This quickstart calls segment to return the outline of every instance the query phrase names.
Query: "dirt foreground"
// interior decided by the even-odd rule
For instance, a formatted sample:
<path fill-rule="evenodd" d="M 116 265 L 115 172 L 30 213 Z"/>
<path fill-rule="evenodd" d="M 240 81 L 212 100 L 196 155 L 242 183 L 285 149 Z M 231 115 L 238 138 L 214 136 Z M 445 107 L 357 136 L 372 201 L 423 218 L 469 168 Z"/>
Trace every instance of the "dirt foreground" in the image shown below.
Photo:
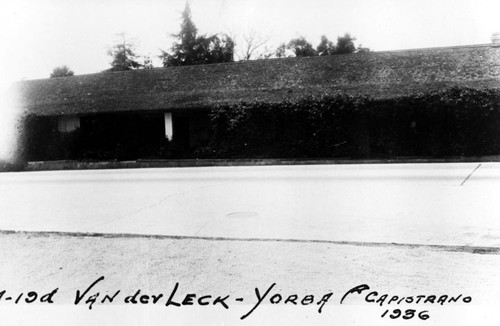
<path fill-rule="evenodd" d="M 140 295 L 163 295 L 156 305 L 178 313 L 184 306 L 165 305 L 176 284 L 178 285 L 173 301 L 180 303 L 187 294 L 196 294 L 195 305 L 186 309 L 200 309 L 196 300 L 203 295 L 211 295 L 210 307 L 218 318 L 225 317 L 229 324 L 261 322 L 264 315 L 285 309 L 294 309 L 291 313 L 318 323 L 332 321 L 328 314 L 343 307 L 356 313 L 349 316 L 359 322 L 365 318 L 375 324 L 385 321 L 379 316 L 388 308 L 403 308 L 393 303 L 369 303 L 364 298 L 369 292 L 378 291 L 370 298 L 379 299 L 383 295 L 403 297 L 422 295 L 471 297 L 472 303 L 444 304 L 420 303 L 409 306 L 428 311 L 431 316 L 425 324 L 447 321 L 451 316 L 463 321 L 470 312 L 466 308 L 487 306 L 500 303 L 497 295 L 500 290 L 500 256 L 495 252 L 464 252 L 451 247 L 432 248 L 419 246 L 412 247 L 357 245 L 279 241 L 215 240 L 187 238 L 116 236 L 77 236 L 65 234 L 25 233 L 0 233 L 0 261 L 4 262 L 0 274 L 5 292 L 0 300 L 2 308 L 17 306 L 12 302 L 23 292 L 19 307 L 29 307 L 23 300 L 34 298 L 28 291 L 37 291 L 36 306 L 42 307 L 40 300 L 42 295 L 58 289 L 52 297 L 52 307 L 79 308 L 79 313 L 93 313 L 97 316 L 110 311 L 113 307 L 126 308 L 133 305 L 124 303 L 126 298 L 141 290 Z M 75 305 L 77 291 L 83 292 L 101 276 L 105 276 L 88 293 L 100 293 L 91 309 L 85 298 Z M 257 302 L 255 287 L 263 294 L 274 282 L 275 284 L 261 305 L 242 321 L 241 316 L 247 313 Z M 371 288 L 361 294 L 349 294 L 341 306 L 339 301 L 350 289 L 363 284 Z M 320 315 L 318 302 L 328 293 L 333 293 L 323 306 L 324 311 Z M 308 307 L 300 302 L 306 295 L 314 295 L 314 302 Z M 110 297 L 119 290 L 113 303 L 100 301 L 107 293 Z M 283 298 L 277 305 L 271 304 L 270 297 L 279 293 Z M 297 305 L 283 302 L 291 295 L 298 295 Z M 218 297 L 230 296 L 225 302 L 229 309 L 222 304 L 212 302 Z M 200 321 L 191 315 L 184 315 L 184 323 Z M 459 315 L 446 313 L 446 309 L 459 309 Z"/>

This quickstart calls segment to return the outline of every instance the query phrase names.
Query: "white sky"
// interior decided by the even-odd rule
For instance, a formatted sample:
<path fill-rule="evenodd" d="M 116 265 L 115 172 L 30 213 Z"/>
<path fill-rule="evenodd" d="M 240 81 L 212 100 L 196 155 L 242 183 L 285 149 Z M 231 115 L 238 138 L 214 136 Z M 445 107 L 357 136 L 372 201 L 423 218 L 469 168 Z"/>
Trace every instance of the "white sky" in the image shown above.
<path fill-rule="evenodd" d="M 239 35 L 251 29 L 271 38 L 270 45 L 276 45 L 302 35 L 315 45 L 319 43 L 320 36 L 324 34 L 333 39 L 348 32 L 357 37 L 359 43 L 375 50 L 384 50 L 482 43 L 488 43 L 493 32 L 500 31 L 500 1 L 495 0 L 270 0 L 190 0 L 193 19 L 201 33 L 223 32 Z M 156 56 L 160 53 L 159 48 L 168 49 L 172 42 L 170 34 L 178 32 L 180 23 L 180 13 L 184 7 L 185 0 L 18 0 L 8 1 L 2 5 L 0 16 L 0 37 L 2 41 L 2 63 L 10 79 L 29 78 L 46 78 L 55 66 L 66 64 L 78 74 L 97 72 L 109 67 L 110 58 L 105 53 L 117 38 L 116 33 L 124 32 L 138 41 L 137 53 Z"/>
<path fill-rule="evenodd" d="M 492 33 L 500 30 L 500 0 L 266 0 L 190 0 L 193 19 L 201 34 L 222 32 L 238 36 L 251 30 L 269 38 L 269 46 L 274 47 L 295 37 L 303 36 L 316 46 L 323 34 L 333 40 L 347 32 L 356 37 L 358 42 L 375 51 L 414 48 L 489 43 Z M 2 65 L 0 79 L 0 94 L 15 80 L 26 79 L 47 78 L 54 67 L 66 64 L 77 74 L 94 73 L 109 68 L 110 57 L 106 53 L 122 31 L 137 41 L 137 53 L 154 57 L 160 54 L 160 48 L 168 50 L 172 42 L 170 34 L 178 32 L 180 24 L 180 15 L 186 0 L 2 0 L 0 14 L 0 57 Z M 0 129 L 6 124 L 2 122 L 3 109 L 0 118 Z M 160 66 L 159 61 L 155 61 L 155 66 Z"/>

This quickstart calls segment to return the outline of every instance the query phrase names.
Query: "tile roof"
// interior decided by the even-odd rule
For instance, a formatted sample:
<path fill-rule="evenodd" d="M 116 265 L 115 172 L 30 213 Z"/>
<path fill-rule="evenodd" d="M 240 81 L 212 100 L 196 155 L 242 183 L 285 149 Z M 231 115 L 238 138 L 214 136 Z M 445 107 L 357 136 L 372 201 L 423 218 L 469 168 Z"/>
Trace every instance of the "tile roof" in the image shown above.
<path fill-rule="evenodd" d="M 316 57 L 273 59 L 217 64 L 101 73 L 68 77 L 24 81 L 16 84 L 18 105 L 25 114 L 46 115 L 79 114 L 102 112 L 148 110 L 170 110 L 208 107 L 214 104 L 257 100 L 275 102 L 307 95 L 342 92 L 372 97 L 376 99 L 386 99 L 455 86 L 500 89 L 500 48 L 489 45 L 482 45 L 423 49 Z"/>

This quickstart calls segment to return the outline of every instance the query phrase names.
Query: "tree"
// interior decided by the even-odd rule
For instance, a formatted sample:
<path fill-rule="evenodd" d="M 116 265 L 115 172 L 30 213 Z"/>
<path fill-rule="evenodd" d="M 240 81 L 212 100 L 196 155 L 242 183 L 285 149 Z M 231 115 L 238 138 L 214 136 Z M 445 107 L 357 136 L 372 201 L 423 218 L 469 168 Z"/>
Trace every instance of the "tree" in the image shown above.
<path fill-rule="evenodd" d="M 250 30 L 243 35 L 237 45 L 238 50 L 237 55 L 240 60 L 268 59 L 274 54 L 266 45 L 270 39 L 268 37 L 264 37 L 254 30 Z"/>
<path fill-rule="evenodd" d="M 108 50 L 108 55 L 112 57 L 113 59 L 111 63 L 112 70 L 127 70 L 139 68 L 142 66 L 137 60 L 138 57 L 135 52 L 135 46 L 132 42 L 127 40 L 124 33 L 120 33 L 119 36 L 121 36 L 121 41 L 115 44 L 112 48 Z"/>
<path fill-rule="evenodd" d="M 142 67 L 145 69 L 150 69 L 154 68 L 152 59 L 151 58 L 149 55 L 143 57 L 143 62 Z"/>
<path fill-rule="evenodd" d="M 364 48 L 361 44 L 357 47 L 356 52 L 357 53 L 367 53 L 372 51 L 369 48 L 365 47 Z"/>
<path fill-rule="evenodd" d="M 206 63 L 213 63 L 234 62 L 234 50 L 235 44 L 231 37 L 225 34 L 221 34 L 219 35 L 213 35 L 209 37 L 208 36 L 209 46 L 206 51 L 208 54 L 206 58 Z M 206 38 L 205 36 L 201 39 Z"/>
<path fill-rule="evenodd" d="M 324 34 L 322 37 L 321 35 L 321 41 L 316 50 L 320 56 L 327 55 L 331 55 L 336 53 L 336 49 L 337 49 L 334 43 L 328 39 Z"/>
<path fill-rule="evenodd" d="M 313 48 L 312 44 L 307 41 L 304 37 L 298 37 L 300 38 L 292 39 L 288 44 L 288 48 L 292 49 L 296 56 L 299 57 L 315 56 L 318 55 L 317 51 Z"/>
<path fill-rule="evenodd" d="M 75 73 L 71 70 L 65 65 L 57 67 L 55 67 L 50 75 L 50 78 L 64 77 L 73 76 L 74 74 Z"/>
<path fill-rule="evenodd" d="M 342 37 L 338 37 L 337 42 L 335 54 L 348 54 L 356 52 L 356 48 L 353 42 L 357 39 L 353 37 L 348 33 L 347 33 Z"/>
<path fill-rule="evenodd" d="M 186 2 L 185 8 L 181 16 L 182 19 L 180 32 L 177 34 L 171 35 L 180 40 L 180 43 L 174 43 L 172 47 L 173 55 L 163 51 L 162 58 L 164 66 L 178 66 L 186 63 L 195 61 L 195 57 L 194 51 L 197 35 L 197 29 L 191 17 L 191 11 L 188 2 Z"/>
<path fill-rule="evenodd" d="M 227 62 L 234 62 L 234 42 L 231 37 L 224 34 L 216 34 L 208 36 L 205 35 L 197 36 L 197 29 L 191 17 L 191 11 L 188 3 L 186 1 L 186 5 L 181 17 L 182 18 L 180 33 L 172 35 L 180 41 L 175 42 L 171 48 L 172 54 L 162 50 L 161 58 L 165 67 L 170 66 L 178 66 Z"/>
<path fill-rule="evenodd" d="M 205 35 L 197 37 L 195 46 L 192 51 L 193 55 L 193 62 L 190 64 L 204 64 L 215 63 L 230 62 L 234 61 L 233 52 L 234 54 L 234 43 L 232 39 L 228 36 L 224 34 L 219 35 L 205 36 Z"/>
<path fill-rule="evenodd" d="M 275 56 L 278 58 L 282 58 L 287 57 L 286 50 L 287 52 L 287 45 L 285 43 L 281 43 L 277 48 L 275 52 Z"/>

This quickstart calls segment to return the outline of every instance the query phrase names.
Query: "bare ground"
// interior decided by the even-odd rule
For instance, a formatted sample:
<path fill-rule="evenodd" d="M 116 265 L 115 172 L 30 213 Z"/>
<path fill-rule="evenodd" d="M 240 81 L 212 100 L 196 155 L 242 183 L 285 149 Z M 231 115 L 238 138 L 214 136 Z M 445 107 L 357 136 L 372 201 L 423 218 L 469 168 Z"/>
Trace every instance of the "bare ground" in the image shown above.
<path fill-rule="evenodd" d="M 83 290 L 100 276 L 106 276 L 97 289 L 103 293 L 121 290 L 123 294 L 132 294 L 139 289 L 146 293 L 170 293 L 175 283 L 179 282 L 179 295 L 190 293 L 237 296 L 255 300 L 254 288 L 266 289 L 273 283 L 277 283 L 274 290 L 284 295 L 295 294 L 301 295 L 334 292 L 334 303 L 338 303 L 341 296 L 352 287 L 365 283 L 380 292 L 396 295 L 441 294 L 457 295 L 461 293 L 472 296 L 475 303 L 488 303 L 497 302 L 496 293 L 500 292 L 500 256 L 494 252 L 464 252 L 456 248 L 402 247 L 387 245 L 380 246 L 344 245 L 339 244 L 277 241 L 235 241 L 182 238 L 133 237 L 115 236 L 105 237 L 34 233 L 1 233 L 0 238 L 0 252 L 2 289 L 12 294 L 32 290 L 42 293 L 59 287 L 56 304 L 73 304 L 76 289 Z M 363 303 L 361 298 L 352 303 Z"/>

